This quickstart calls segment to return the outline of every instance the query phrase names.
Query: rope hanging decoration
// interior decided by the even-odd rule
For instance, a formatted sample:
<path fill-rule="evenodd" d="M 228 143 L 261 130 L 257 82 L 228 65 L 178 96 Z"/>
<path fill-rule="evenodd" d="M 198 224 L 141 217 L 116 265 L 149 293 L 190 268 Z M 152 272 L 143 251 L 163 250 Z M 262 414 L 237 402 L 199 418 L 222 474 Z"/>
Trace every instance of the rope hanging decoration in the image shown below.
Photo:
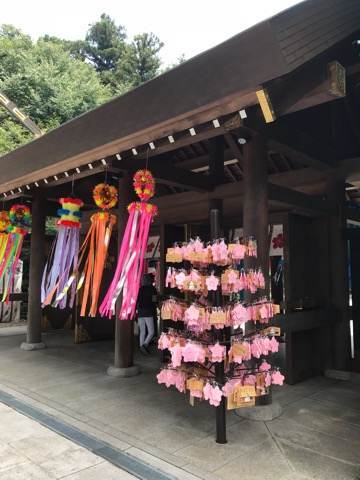
<path fill-rule="evenodd" d="M 118 200 L 118 192 L 116 188 L 106 183 L 101 183 L 96 186 L 93 191 L 93 197 L 96 204 L 102 211 L 97 212 L 91 216 L 91 224 L 84 241 L 79 252 L 79 261 L 76 267 L 76 271 L 80 272 L 77 290 L 80 290 L 84 285 L 80 314 L 82 316 L 86 316 L 95 317 L 97 312 L 100 289 L 102 279 L 110 240 L 114 226 L 116 222 L 116 216 L 107 211 L 116 205 Z"/>
<path fill-rule="evenodd" d="M 9 212 L 4 211 L 0 212 L 0 284 L 3 280 L 3 291 L 1 301 L 6 303 L 9 299 L 9 296 L 12 291 L 14 278 L 19 261 L 24 238 L 29 231 L 31 224 L 31 216 L 30 209 L 25 205 L 21 204 L 17 204 L 12 206 Z"/>
<path fill-rule="evenodd" d="M 155 195 L 155 181 L 150 171 L 146 169 L 137 171 L 133 178 L 133 183 L 134 189 L 141 202 L 133 202 L 128 207 L 129 216 L 119 253 L 118 261 L 114 277 L 107 293 L 101 305 L 100 310 L 101 315 L 111 318 L 115 313 L 115 308 L 116 302 L 122 292 L 121 305 L 119 311 L 119 317 L 121 321 L 134 318 L 139 289 L 144 267 L 144 260 L 148 239 L 150 226 L 154 216 L 157 214 L 157 207 L 146 202 Z"/>
<path fill-rule="evenodd" d="M 52 246 L 51 253 L 45 266 L 42 281 L 41 296 L 43 308 L 49 305 L 62 309 L 73 306 L 76 292 L 75 276 L 71 273 L 78 262 L 79 246 L 79 233 L 81 225 L 80 221 L 81 215 L 80 209 L 83 205 L 83 201 L 79 198 L 61 198 L 59 201 L 61 207 L 57 212 L 60 218 L 57 223 L 58 228 L 56 236 Z M 70 295 L 67 294 L 70 289 Z"/>

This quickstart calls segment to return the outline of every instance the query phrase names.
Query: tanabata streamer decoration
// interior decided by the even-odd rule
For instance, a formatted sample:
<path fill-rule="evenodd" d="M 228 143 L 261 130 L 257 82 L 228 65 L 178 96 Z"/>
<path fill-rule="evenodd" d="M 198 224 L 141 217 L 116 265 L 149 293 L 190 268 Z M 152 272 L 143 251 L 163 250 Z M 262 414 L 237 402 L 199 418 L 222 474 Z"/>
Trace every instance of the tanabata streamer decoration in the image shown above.
<path fill-rule="evenodd" d="M 153 218 L 157 213 L 157 207 L 149 203 L 145 203 L 155 194 L 155 181 L 150 171 L 146 170 L 138 170 L 133 177 L 133 183 L 136 194 L 140 197 L 141 202 L 133 202 L 128 207 L 129 217 L 120 249 L 117 267 L 113 280 L 100 308 L 100 313 L 104 316 L 110 317 L 115 314 L 115 306 L 117 300 L 122 291 L 122 299 L 119 311 L 119 317 L 121 320 L 132 319 L 135 312 L 140 283 L 144 266 L 144 259 L 148 238 L 150 225 Z"/>
<path fill-rule="evenodd" d="M 31 223 L 31 216 L 30 209 L 25 205 L 17 204 L 12 206 L 9 213 L 2 211 L 0 215 L 0 227 L 1 231 L 0 248 L 0 282 L 3 281 L 3 293 L 1 301 L 8 301 L 12 288 L 13 282 L 20 256 L 24 237 L 28 233 Z M 5 228 L 9 234 L 4 233 Z"/>
<path fill-rule="evenodd" d="M 2 259 L 3 258 L 8 238 L 8 228 L 10 225 L 10 221 L 9 212 L 5 211 L 1 211 L 0 214 L 0 263 Z"/>
<path fill-rule="evenodd" d="M 109 244 L 114 224 L 116 223 L 116 216 L 109 213 L 108 210 L 116 205 L 118 198 L 118 193 L 116 187 L 103 183 L 96 186 L 93 191 L 93 197 L 96 204 L 103 210 L 96 213 L 91 216 L 91 225 L 79 252 L 79 262 L 77 270 L 81 272 L 77 289 L 79 290 L 84 286 L 80 315 L 85 316 L 89 310 L 88 316 L 92 317 L 96 316 L 101 283 Z"/>
<path fill-rule="evenodd" d="M 55 307 L 62 309 L 73 306 L 76 291 L 75 276 L 71 274 L 78 262 L 80 221 L 81 215 L 80 209 L 83 205 L 82 199 L 72 198 L 61 198 L 59 201 L 61 208 L 57 211 L 60 218 L 57 223 L 58 227 L 57 233 L 52 248 L 50 256 L 44 270 L 42 282 L 42 306 L 44 307 L 51 304 Z M 71 287 L 70 295 L 67 294 Z"/>

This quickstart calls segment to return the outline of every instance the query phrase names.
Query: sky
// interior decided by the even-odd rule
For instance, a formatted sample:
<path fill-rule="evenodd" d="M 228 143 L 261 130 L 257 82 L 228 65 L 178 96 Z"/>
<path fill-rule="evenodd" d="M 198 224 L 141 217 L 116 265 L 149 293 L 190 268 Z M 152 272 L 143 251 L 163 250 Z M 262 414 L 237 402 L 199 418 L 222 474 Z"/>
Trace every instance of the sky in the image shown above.
<path fill-rule="evenodd" d="M 34 39 L 46 34 L 74 40 L 84 37 L 89 25 L 97 20 L 103 12 L 109 14 L 117 23 L 125 26 L 129 37 L 142 32 L 154 32 L 165 44 L 161 54 L 164 65 L 169 65 L 176 61 L 183 53 L 187 59 L 218 44 L 245 29 L 299 2 L 299 0 L 171 0 L 39 0 L 12 0 L 2 2 L 0 17 L 0 23 L 10 23 L 31 35 Z"/>

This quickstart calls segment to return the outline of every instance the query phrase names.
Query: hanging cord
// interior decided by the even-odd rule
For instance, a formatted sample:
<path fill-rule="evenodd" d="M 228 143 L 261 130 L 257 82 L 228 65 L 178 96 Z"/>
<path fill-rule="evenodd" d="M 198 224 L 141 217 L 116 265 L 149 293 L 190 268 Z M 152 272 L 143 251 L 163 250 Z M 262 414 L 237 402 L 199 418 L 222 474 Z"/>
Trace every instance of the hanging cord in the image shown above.
<path fill-rule="evenodd" d="M 75 174 L 72 175 L 71 191 L 71 197 L 75 198 L 74 197 L 74 186 Z"/>
<path fill-rule="evenodd" d="M 108 166 L 106 163 L 104 170 L 105 174 L 104 183 L 107 184 L 108 172 Z"/>
<path fill-rule="evenodd" d="M 146 170 L 148 170 L 149 158 L 149 153 L 150 147 L 148 146 L 146 154 Z"/>

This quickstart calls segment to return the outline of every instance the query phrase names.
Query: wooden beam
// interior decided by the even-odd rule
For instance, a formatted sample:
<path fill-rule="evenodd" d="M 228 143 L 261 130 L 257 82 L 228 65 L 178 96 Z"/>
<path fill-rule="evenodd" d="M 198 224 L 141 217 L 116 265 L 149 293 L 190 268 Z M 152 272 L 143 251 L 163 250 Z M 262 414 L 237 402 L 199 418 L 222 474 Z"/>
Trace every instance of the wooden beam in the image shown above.
<path fill-rule="evenodd" d="M 16 150 L 2 157 L 3 173 L 0 185 L 0 192 L 5 192 L 23 185 L 32 183 L 40 179 L 56 175 L 60 172 L 85 165 L 89 162 L 130 150 L 134 147 L 141 146 L 184 130 L 201 125 L 234 113 L 255 103 L 255 95 L 252 89 L 243 90 L 209 103 L 204 104 L 191 110 L 172 116 L 164 105 L 167 119 L 160 120 L 159 115 L 144 115 L 141 102 L 134 99 L 140 90 L 144 90 L 143 86 L 130 92 L 51 131 L 44 135 L 35 142 L 31 142 Z M 129 122 L 129 112 L 136 118 L 136 122 Z M 132 107 L 124 108 L 131 96 Z M 141 112 L 133 108 L 133 104 L 139 106 Z M 120 129 L 113 124 L 125 125 Z M 125 111 L 127 117 L 120 121 Z M 50 160 L 48 151 L 53 151 Z M 122 104 L 122 108 L 117 107 L 118 102 Z M 106 122 L 110 122 L 109 129 Z M 215 131 L 220 130 L 213 127 Z"/>
<path fill-rule="evenodd" d="M 43 133 L 39 127 L 38 127 L 34 121 L 33 121 L 17 107 L 17 105 L 8 98 L 2 93 L 0 93 L 0 103 L 10 114 L 14 119 L 18 121 L 30 132 L 37 138 L 43 135 Z"/>
<path fill-rule="evenodd" d="M 241 149 L 239 145 L 234 139 L 231 133 L 227 132 L 224 136 L 225 140 L 233 155 L 239 162 L 239 167 L 242 172 L 244 170 L 243 169 L 241 165 L 241 161 L 243 160 L 243 155 Z"/>
<path fill-rule="evenodd" d="M 337 61 L 319 63 L 311 62 L 300 69 L 294 72 L 271 81 L 266 84 L 266 90 L 277 118 L 284 115 L 309 108 L 314 106 L 346 96 L 346 91 L 345 80 L 346 76 L 344 67 Z"/>
<path fill-rule="evenodd" d="M 235 129 L 242 130 L 244 135 L 247 135 L 247 130 L 242 125 L 242 121 L 239 115 L 235 114 L 236 115 L 229 115 L 220 120 L 221 127 L 215 128 L 212 122 L 202 125 L 195 126 L 194 129 L 195 135 L 191 135 L 190 131 L 186 130 L 173 134 L 172 137 L 174 141 L 170 142 L 168 138 L 163 138 L 153 142 L 155 147 L 154 149 L 150 149 L 147 145 L 143 146 L 136 156 L 130 155 L 125 155 L 123 159 L 133 158 L 144 159 L 168 153 L 181 148 L 213 138 L 226 135 L 230 131 Z"/>
<path fill-rule="evenodd" d="M 331 204 L 327 201 L 320 198 L 316 196 L 307 194 L 299 191 L 282 186 L 269 183 L 268 186 L 268 191 L 269 199 L 278 202 L 308 211 L 313 212 L 324 214 L 329 213 L 332 209 Z"/>
<path fill-rule="evenodd" d="M 217 187 L 212 191 L 204 193 L 190 192 L 191 191 L 154 198 L 154 203 L 159 207 L 161 214 L 161 221 L 166 222 L 174 222 L 201 221 L 207 218 L 208 206 L 209 200 L 216 198 L 223 199 L 225 216 L 238 216 L 243 202 L 243 180 L 235 183 L 228 183 Z M 306 168 L 295 171 L 286 172 L 269 175 L 268 179 L 274 186 L 269 188 L 272 198 L 271 209 L 296 209 L 301 212 L 315 216 L 323 214 L 323 203 L 317 204 L 319 200 L 318 194 L 321 194 L 328 176 L 325 172 L 321 172 L 311 168 Z M 278 186 L 288 188 L 290 192 L 278 189 L 274 190 Z M 309 209 L 309 201 L 314 200 L 314 208 Z M 319 190 L 315 191 L 312 188 L 314 184 L 319 184 Z M 311 196 L 303 192 L 306 191 L 311 191 L 315 192 Z M 295 191 L 294 188 L 303 190 L 301 192 Z M 288 197 L 283 197 L 285 192 Z"/>
<path fill-rule="evenodd" d="M 360 209 L 358 208 L 352 208 L 348 206 L 344 206 L 342 210 L 345 219 L 354 221 L 360 223 Z"/>
<path fill-rule="evenodd" d="M 155 180 L 159 183 L 166 185 L 199 192 L 205 192 L 210 190 L 211 188 L 208 178 L 200 173 L 195 173 L 185 170 L 181 168 L 174 167 L 170 165 L 165 165 L 160 168 L 155 166 L 155 168 L 151 167 L 151 172 L 153 173 Z"/>
<path fill-rule="evenodd" d="M 247 111 L 248 116 L 245 122 L 246 126 L 250 132 L 260 132 L 267 140 L 268 148 L 282 154 L 286 155 L 291 159 L 301 164 L 306 165 L 320 169 L 329 169 L 334 166 L 336 159 L 336 153 L 332 148 L 317 141 L 307 133 L 294 128 L 285 119 L 280 119 L 273 123 L 265 124 L 259 107 L 257 106 Z"/>
<path fill-rule="evenodd" d="M 167 155 L 160 156 L 162 157 L 147 159 L 135 157 L 113 162 L 119 170 L 133 172 L 141 168 L 149 168 L 154 176 L 155 179 L 158 183 L 170 186 L 178 187 L 183 189 L 204 192 L 210 189 L 209 179 L 202 174 L 189 171 L 172 165 L 171 162 L 171 158 Z"/>
<path fill-rule="evenodd" d="M 91 169 L 87 168 L 83 170 L 79 173 L 70 171 L 68 172 L 69 176 L 64 176 L 62 173 L 61 178 L 58 178 L 58 180 L 50 179 L 47 184 L 41 186 L 45 189 L 53 188 L 55 186 L 72 182 L 74 177 L 74 181 L 78 181 L 78 180 L 104 172 L 107 168 L 109 173 L 120 173 L 121 171 L 120 169 L 115 167 L 109 166 L 107 167 L 102 165 L 100 166 L 94 167 Z"/>

